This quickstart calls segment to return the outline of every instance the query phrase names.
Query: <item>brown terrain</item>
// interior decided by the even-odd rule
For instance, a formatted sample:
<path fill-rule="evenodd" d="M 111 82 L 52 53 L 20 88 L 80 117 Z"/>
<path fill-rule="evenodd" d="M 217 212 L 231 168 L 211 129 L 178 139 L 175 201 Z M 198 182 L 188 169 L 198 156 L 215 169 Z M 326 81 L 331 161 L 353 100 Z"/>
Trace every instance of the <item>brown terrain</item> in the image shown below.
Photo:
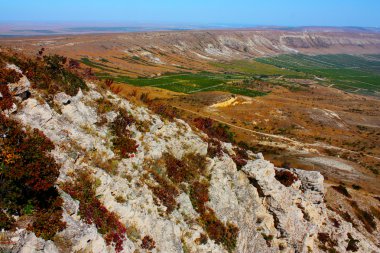
<path fill-rule="evenodd" d="M 201 92 L 188 95 L 151 87 L 138 87 L 114 82 L 111 88 L 136 103 L 144 104 L 140 98 L 142 94 L 147 94 L 149 100 L 154 100 L 177 108 L 180 117 L 190 122 L 199 117 L 209 117 L 215 121 L 229 126 L 231 131 L 235 133 L 237 142 L 244 141 L 254 152 L 261 152 L 277 166 L 290 167 L 320 171 L 327 180 L 327 201 L 332 209 L 346 208 L 351 216 L 355 216 L 355 206 L 344 200 L 337 202 L 337 190 L 329 186 L 341 185 L 351 193 L 351 197 L 361 205 L 378 206 L 380 202 L 374 198 L 380 196 L 380 102 L 378 98 L 347 93 L 334 88 L 321 86 L 315 83 L 308 83 L 306 89 L 292 90 L 279 86 L 274 87 L 264 84 L 261 90 L 270 91 L 269 95 L 253 98 L 221 92 Z M 41 47 L 45 48 L 47 53 L 55 53 L 76 59 L 88 58 L 107 67 L 96 71 L 135 77 L 147 77 L 158 76 L 168 73 L 208 71 L 213 72 L 223 72 L 212 63 L 220 61 L 236 60 L 290 53 L 319 54 L 380 54 L 380 33 L 339 32 L 316 32 L 248 30 L 246 31 L 200 31 L 111 34 L 19 38 L 2 39 L 0 43 L 1 47 L 10 47 L 24 53 L 35 54 Z"/>
<path fill-rule="evenodd" d="M 195 31 L 173 32 L 130 33 L 118 34 L 74 35 L 68 36 L 64 35 L 47 37 L 13 38 L 4 39 L 0 41 L 1 46 L 14 48 L 21 51 L 33 54 L 43 47 L 49 52 L 60 54 L 77 59 L 84 57 L 97 61 L 106 59 L 109 72 L 124 74 L 131 76 L 146 76 L 159 75 L 167 72 L 200 71 L 216 71 L 217 69 L 209 64 L 212 61 L 243 59 L 289 53 L 322 54 L 375 54 L 380 52 L 380 33 L 325 32 L 299 32 L 268 30 L 242 30 L 240 31 Z"/>

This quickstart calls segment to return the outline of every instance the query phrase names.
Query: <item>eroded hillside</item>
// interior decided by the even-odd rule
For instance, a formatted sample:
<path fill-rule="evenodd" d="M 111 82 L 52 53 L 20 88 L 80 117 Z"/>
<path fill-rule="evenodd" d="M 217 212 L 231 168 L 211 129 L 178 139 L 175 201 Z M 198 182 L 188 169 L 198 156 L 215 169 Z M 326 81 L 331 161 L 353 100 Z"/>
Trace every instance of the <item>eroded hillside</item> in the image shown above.
<path fill-rule="evenodd" d="M 308 31 L 249 30 L 243 31 L 233 31 L 200 31 L 133 33 L 119 34 L 37 37 L 14 39 L 2 39 L 0 45 L 33 54 L 42 47 L 46 48 L 48 52 L 58 53 L 78 60 L 82 60 L 87 64 L 104 72 L 123 74 L 130 76 L 147 76 L 161 74 L 169 72 L 214 71 L 218 69 L 208 63 L 211 61 L 249 59 L 259 57 L 291 53 L 318 54 L 380 54 L 380 34 L 374 33 Z"/>

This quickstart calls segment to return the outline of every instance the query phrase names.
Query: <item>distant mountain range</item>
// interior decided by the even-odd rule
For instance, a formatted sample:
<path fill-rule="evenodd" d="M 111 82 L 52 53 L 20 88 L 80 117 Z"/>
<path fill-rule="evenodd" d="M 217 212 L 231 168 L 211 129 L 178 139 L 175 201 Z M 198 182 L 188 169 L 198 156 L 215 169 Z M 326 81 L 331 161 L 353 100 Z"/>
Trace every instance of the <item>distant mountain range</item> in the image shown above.
<path fill-rule="evenodd" d="M 91 34 L 96 33 L 114 33 L 137 32 L 164 31 L 202 30 L 228 30 L 232 29 L 247 30 L 266 30 L 299 31 L 309 32 L 311 31 L 318 32 L 343 32 L 376 33 L 380 33 L 380 28 L 374 27 L 345 27 L 303 26 L 299 27 L 277 26 L 266 26 L 244 25 L 175 25 L 156 25 L 152 24 L 136 25 L 105 25 L 97 24 L 93 25 L 85 24 L 74 24 L 70 25 L 66 24 L 12 24 L 0 23 L 0 37 L 38 36 L 57 35 Z"/>

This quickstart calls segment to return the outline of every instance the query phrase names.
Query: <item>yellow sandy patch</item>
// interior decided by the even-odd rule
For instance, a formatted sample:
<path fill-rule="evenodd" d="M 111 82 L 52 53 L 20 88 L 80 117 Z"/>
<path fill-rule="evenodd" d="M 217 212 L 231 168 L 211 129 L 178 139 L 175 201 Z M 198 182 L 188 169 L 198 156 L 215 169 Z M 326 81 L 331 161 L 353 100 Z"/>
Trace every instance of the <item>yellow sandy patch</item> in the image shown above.
<path fill-rule="evenodd" d="M 211 107 L 218 108 L 222 108 L 230 106 L 234 104 L 237 100 L 236 96 L 235 98 L 232 98 L 226 101 L 212 105 Z"/>

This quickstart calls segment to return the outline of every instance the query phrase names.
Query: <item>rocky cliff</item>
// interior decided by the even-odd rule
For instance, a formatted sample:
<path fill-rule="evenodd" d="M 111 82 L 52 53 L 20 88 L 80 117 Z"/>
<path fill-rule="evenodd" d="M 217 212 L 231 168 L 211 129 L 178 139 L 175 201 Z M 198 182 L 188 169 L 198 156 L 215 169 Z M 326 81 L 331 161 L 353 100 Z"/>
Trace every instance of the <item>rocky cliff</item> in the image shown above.
<path fill-rule="evenodd" d="M 8 65 L 23 76 L 17 84 L 9 84 L 10 92 L 16 98 L 11 108 L 2 111 L 9 118 L 21 123 L 25 129 L 39 129 L 54 145 L 51 155 L 59 166 L 59 175 L 56 186 L 63 201 L 63 212 L 61 220 L 66 223 L 65 227 L 48 241 L 38 237 L 19 222 L 18 228 L 0 233 L 2 240 L 10 243 L 0 245 L 1 249 L 7 252 L 237 252 L 380 252 L 379 247 L 336 213 L 326 208 L 324 201 L 324 178 L 319 172 L 277 168 L 260 155 L 245 151 L 245 160 L 242 164 L 236 162 L 236 156 L 242 151 L 230 144 L 211 139 L 203 133 L 191 127 L 182 120 L 164 118 L 143 107 L 136 106 L 95 83 L 88 83 L 89 91 L 81 90 L 74 96 L 59 92 L 50 96 L 40 90 L 31 87 L 27 78 L 16 66 Z M 118 143 L 114 141 L 118 135 L 117 124 L 124 126 L 120 131 L 129 137 L 128 141 L 134 145 L 130 150 L 117 149 Z"/>

